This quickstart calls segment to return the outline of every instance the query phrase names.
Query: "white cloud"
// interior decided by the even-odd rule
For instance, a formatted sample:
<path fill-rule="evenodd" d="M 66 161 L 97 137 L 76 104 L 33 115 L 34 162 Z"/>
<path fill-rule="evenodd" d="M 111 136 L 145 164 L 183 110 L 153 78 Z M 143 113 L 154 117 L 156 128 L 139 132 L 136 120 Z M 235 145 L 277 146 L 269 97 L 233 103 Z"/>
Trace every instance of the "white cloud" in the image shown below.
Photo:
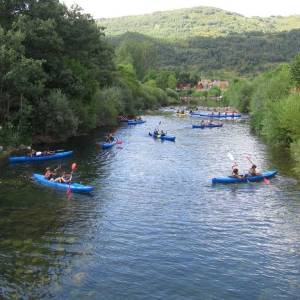
<path fill-rule="evenodd" d="M 83 8 L 85 12 L 92 14 L 95 18 L 106 17 L 112 17 L 128 15 L 133 15 L 150 13 L 154 11 L 160 11 L 191 7 L 200 6 L 211 6 L 220 8 L 245 15 L 246 16 L 259 16 L 282 15 L 300 14 L 300 1 L 298 0 L 273 1 L 263 0 L 198 0 L 123 0 L 111 0 L 107 1 L 91 0 L 60 0 L 69 6 L 74 2 Z"/>

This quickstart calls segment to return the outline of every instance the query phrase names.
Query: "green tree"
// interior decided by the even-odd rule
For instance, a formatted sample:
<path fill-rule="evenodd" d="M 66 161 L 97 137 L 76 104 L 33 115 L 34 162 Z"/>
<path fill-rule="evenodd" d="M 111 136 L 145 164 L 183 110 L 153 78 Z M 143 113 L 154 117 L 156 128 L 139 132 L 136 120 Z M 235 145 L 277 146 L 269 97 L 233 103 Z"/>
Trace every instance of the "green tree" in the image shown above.
<path fill-rule="evenodd" d="M 300 52 L 294 59 L 291 63 L 290 67 L 292 80 L 294 81 L 297 87 L 300 87 Z"/>
<path fill-rule="evenodd" d="M 34 134 L 38 135 L 55 137 L 61 140 L 63 140 L 75 134 L 76 134 L 78 126 L 78 120 L 71 108 L 68 100 L 66 96 L 59 90 L 52 90 L 46 100 L 39 103 L 38 108 L 35 112 L 36 115 L 34 125 L 35 130 Z M 41 123 L 43 125 L 41 128 Z"/>

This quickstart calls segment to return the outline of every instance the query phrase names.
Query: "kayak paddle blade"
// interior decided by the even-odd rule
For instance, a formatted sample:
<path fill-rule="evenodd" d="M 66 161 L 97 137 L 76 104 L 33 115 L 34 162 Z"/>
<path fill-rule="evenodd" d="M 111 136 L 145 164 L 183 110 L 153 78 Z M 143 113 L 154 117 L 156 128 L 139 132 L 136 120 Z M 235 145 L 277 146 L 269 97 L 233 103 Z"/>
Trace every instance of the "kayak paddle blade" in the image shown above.
<path fill-rule="evenodd" d="M 233 156 L 229 151 L 227 154 L 227 156 L 231 161 L 235 161 L 234 157 Z"/>

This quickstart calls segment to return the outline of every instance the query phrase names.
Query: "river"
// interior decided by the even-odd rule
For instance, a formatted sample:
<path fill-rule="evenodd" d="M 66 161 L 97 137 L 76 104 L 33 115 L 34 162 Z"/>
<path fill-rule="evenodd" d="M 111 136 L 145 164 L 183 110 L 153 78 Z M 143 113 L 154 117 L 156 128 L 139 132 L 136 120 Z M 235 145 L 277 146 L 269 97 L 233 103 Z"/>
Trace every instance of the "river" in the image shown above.
<path fill-rule="evenodd" d="M 103 132 L 96 132 L 87 136 L 75 138 L 60 147 L 75 150 L 74 157 L 61 161 L 67 170 L 73 161 L 78 163 L 78 169 L 73 179 L 95 186 L 95 190 L 90 196 L 73 194 L 69 200 L 65 193 L 49 189 L 31 182 L 30 177 L 33 172 L 40 172 L 47 166 L 53 166 L 59 162 L 31 164 L 5 165 L 0 172 L 0 298 L 9 299 L 237 299 L 300 299 L 300 190 L 296 181 L 289 176 L 290 163 L 271 151 L 256 137 L 251 135 L 248 124 L 227 122 L 222 129 L 191 129 L 191 118 L 179 118 L 171 116 L 146 116 L 147 123 L 129 127 L 124 125 L 117 129 L 116 134 L 124 143 L 104 152 L 95 143 L 103 139 Z M 279 168 L 279 174 L 269 185 L 262 183 L 221 186 L 211 186 L 210 178 L 231 173 L 231 162 L 226 155 L 229 151 L 236 158 L 242 170 L 248 170 L 249 164 L 245 157 L 249 153 L 261 170 Z M 151 139 L 147 133 L 161 122 L 160 127 L 177 136 L 176 143 Z"/>

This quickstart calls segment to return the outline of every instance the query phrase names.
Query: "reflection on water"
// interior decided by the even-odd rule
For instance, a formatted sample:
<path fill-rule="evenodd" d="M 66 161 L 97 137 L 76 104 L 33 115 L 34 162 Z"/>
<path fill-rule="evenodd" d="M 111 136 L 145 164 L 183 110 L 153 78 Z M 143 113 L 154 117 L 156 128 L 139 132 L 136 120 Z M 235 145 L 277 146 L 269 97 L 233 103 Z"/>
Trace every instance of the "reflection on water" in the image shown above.
<path fill-rule="evenodd" d="M 75 157 L 59 162 L 8 166 L 0 171 L 0 296 L 9 299 L 50 299 L 195 299 L 294 299 L 298 299 L 300 292 L 300 204 L 299 199 L 300 191 L 294 180 L 281 174 L 288 174 L 289 163 L 282 164 L 281 157 L 267 150 L 264 144 L 250 134 L 247 124 L 227 122 L 222 129 L 191 129 L 192 120 L 188 118 L 177 118 L 173 116 L 148 116 L 146 124 L 135 126 L 122 126 L 116 133 L 124 143 L 104 152 L 95 143 L 103 138 L 103 133 L 77 138 L 62 146 L 75 151 Z M 90 196 L 73 194 L 69 201 L 64 192 L 58 192 L 33 183 L 30 179 L 32 172 L 40 172 L 47 166 L 62 163 L 67 170 L 75 160 L 79 166 L 74 179 L 95 186 L 95 192 Z M 231 162 L 227 157 L 227 152 L 231 152 L 243 171 L 249 168 L 246 157 L 249 153 L 261 169 L 279 168 L 280 175 L 268 185 L 264 183 L 222 186 L 211 186 L 209 178 L 230 173 Z M 161 122 L 161 127 L 177 137 L 176 143 L 162 142 L 151 138 L 146 134 Z"/>

